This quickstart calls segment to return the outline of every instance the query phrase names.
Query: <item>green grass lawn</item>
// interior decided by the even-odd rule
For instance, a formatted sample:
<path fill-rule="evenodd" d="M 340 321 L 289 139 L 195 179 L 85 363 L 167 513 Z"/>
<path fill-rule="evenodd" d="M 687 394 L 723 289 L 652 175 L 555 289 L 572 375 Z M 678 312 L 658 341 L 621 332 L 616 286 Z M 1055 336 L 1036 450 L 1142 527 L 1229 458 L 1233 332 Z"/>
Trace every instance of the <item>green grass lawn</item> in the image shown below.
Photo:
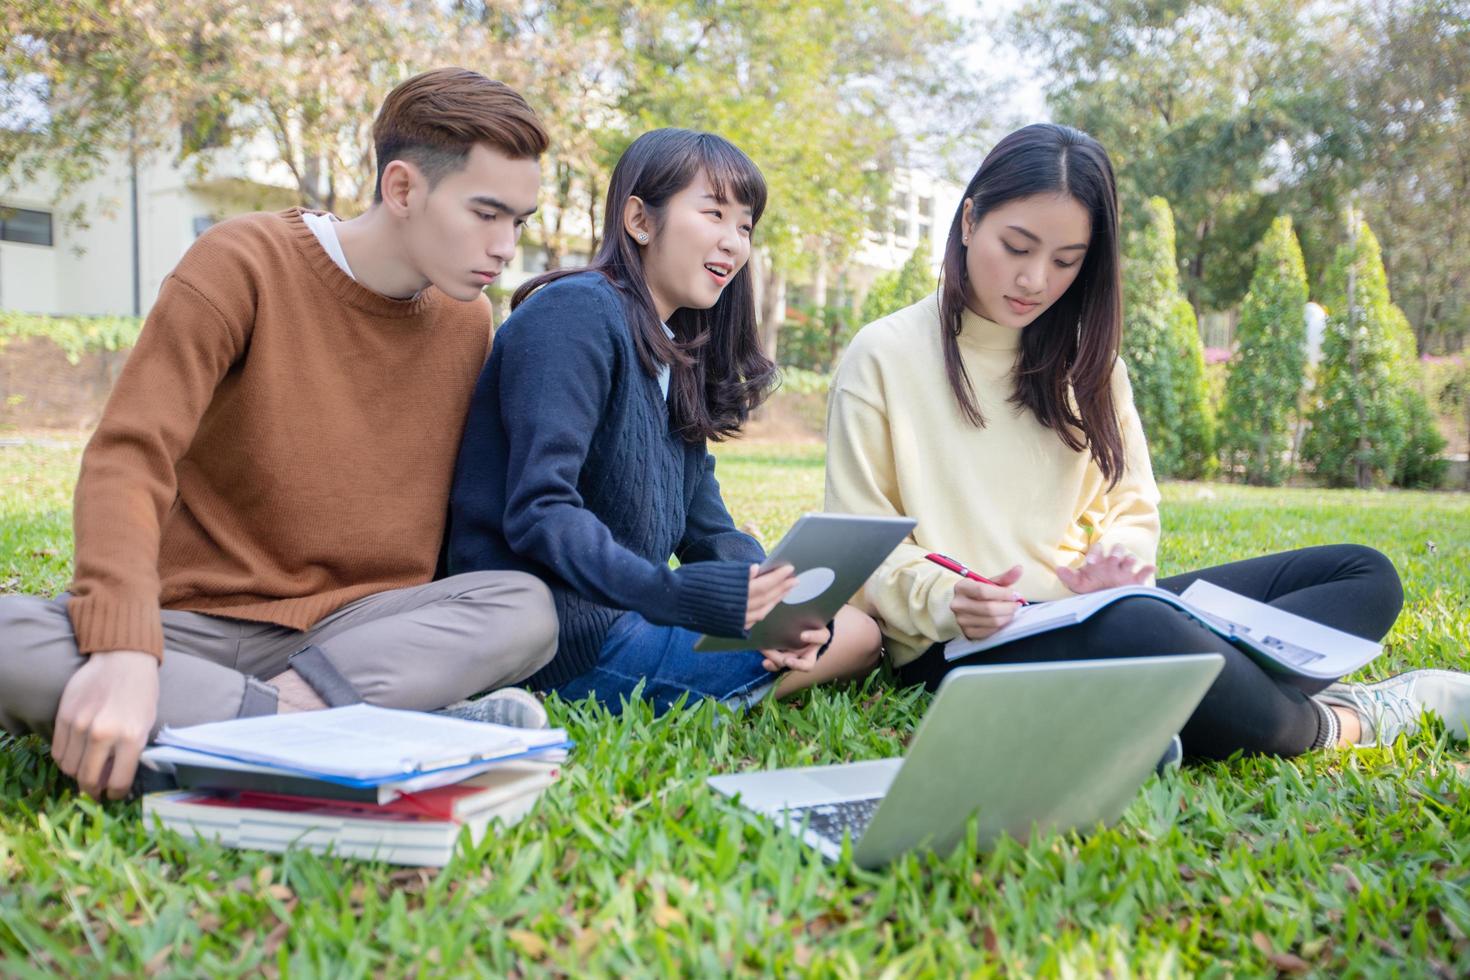
<path fill-rule="evenodd" d="M 569 727 L 579 744 L 562 778 L 529 819 L 437 872 L 317 857 L 247 853 L 144 831 L 136 803 L 99 805 L 74 795 L 34 738 L 0 744 L 0 976 L 288 973 L 300 975 L 783 974 L 944 977 L 959 974 L 1382 974 L 1463 976 L 1470 972 L 1470 800 L 1465 752 L 1434 730 L 1395 748 L 1197 767 L 1147 784 L 1116 828 L 940 857 L 913 855 L 878 873 L 823 863 L 797 841 L 715 796 L 703 783 L 711 772 L 882 757 L 902 752 L 928 699 L 877 676 L 860 688 L 821 691 L 795 703 L 763 706 L 744 718 L 706 704 L 656 721 L 637 709 L 615 720 L 589 706 L 552 703 L 553 722 Z M 1309 544 L 1354 540 L 1377 544 L 1399 565 L 1408 602 L 1373 676 L 1420 664 L 1470 668 L 1470 496 L 1248 489 L 1184 484 L 1165 487 L 1163 573 Z M 0 591 L 53 592 L 66 583 L 70 556 L 69 496 L 79 445 L 0 447 Z M 720 476 L 733 513 L 770 545 L 800 512 L 821 505 L 820 446 L 735 447 L 722 450 Z"/>

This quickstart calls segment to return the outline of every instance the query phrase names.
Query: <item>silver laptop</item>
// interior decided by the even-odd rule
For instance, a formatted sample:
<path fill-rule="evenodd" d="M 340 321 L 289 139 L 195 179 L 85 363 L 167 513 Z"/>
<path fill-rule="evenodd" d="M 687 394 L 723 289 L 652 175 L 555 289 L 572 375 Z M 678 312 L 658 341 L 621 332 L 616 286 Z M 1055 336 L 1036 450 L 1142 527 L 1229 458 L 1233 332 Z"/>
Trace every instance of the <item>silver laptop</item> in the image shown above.
<path fill-rule="evenodd" d="M 957 668 L 945 677 L 904 758 L 710 777 L 708 785 L 746 807 L 771 817 L 831 859 L 839 858 L 844 836 L 851 836 L 854 863 L 871 869 L 915 847 L 947 853 L 964 839 L 969 819 L 978 813 L 979 841 L 985 847 L 1003 833 L 1021 841 L 1031 834 L 1109 824 L 1117 820 L 1221 670 L 1224 657 L 1209 653 L 1174 656 Z"/>
<path fill-rule="evenodd" d="M 789 563 L 798 575 L 795 589 L 744 638 L 703 636 L 694 644 L 697 651 L 716 651 L 796 648 L 802 631 L 825 626 L 917 524 L 913 518 L 820 513 L 801 516 L 760 566 L 763 570 Z"/>

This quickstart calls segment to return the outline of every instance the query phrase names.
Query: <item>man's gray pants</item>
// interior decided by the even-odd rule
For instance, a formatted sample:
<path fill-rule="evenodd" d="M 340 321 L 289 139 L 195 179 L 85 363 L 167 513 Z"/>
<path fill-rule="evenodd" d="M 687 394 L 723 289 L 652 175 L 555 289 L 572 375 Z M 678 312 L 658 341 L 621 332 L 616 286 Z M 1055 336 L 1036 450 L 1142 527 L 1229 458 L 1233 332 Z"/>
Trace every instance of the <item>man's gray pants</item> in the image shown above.
<path fill-rule="evenodd" d="M 549 589 L 536 577 L 520 572 L 492 571 L 462 574 L 420 586 L 376 594 L 351 602 L 306 631 L 200 613 L 166 610 L 162 614 L 165 651 L 159 674 L 159 701 L 154 734 L 165 725 L 179 726 L 276 712 L 276 690 L 265 682 L 291 666 L 330 704 L 359 699 L 383 707 L 432 710 L 474 694 L 524 680 L 550 660 L 557 646 L 557 620 Z M 0 596 L 0 728 L 14 734 L 36 733 L 50 739 L 63 688 L 87 659 L 79 653 L 66 608 L 68 595 L 52 600 L 27 596 Z M 308 653 L 288 665 L 288 659 L 304 649 Z"/>

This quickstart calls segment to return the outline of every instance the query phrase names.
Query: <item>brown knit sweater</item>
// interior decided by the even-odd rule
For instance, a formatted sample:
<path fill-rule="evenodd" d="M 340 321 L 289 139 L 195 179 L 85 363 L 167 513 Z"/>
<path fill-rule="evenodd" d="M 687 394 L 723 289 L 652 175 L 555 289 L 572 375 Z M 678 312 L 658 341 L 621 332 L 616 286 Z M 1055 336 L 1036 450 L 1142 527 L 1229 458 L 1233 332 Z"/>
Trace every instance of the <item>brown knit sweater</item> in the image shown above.
<path fill-rule="evenodd" d="M 294 210 L 235 218 L 205 232 L 166 280 L 82 458 L 74 509 L 76 559 L 70 615 L 82 653 L 136 648 L 163 657 L 160 608 L 189 610 L 304 629 L 356 598 L 431 580 L 440 551 L 453 468 L 468 402 L 488 350 L 491 320 L 488 300 L 459 303 L 430 286 L 411 300 L 394 300 L 371 291 L 342 273 Z"/>

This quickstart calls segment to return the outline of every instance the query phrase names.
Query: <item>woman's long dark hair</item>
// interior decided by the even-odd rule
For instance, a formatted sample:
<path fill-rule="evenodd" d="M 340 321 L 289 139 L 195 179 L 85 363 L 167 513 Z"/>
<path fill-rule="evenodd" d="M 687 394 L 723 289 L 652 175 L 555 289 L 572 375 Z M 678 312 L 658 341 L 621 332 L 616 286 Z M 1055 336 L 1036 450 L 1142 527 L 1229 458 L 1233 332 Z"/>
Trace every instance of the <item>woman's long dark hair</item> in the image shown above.
<path fill-rule="evenodd" d="M 640 197 L 657 233 L 669 200 L 704 173 L 718 199 L 737 202 L 753 210 L 753 225 L 761 217 L 767 198 L 765 180 L 753 162 L 730 142 L 717 135 L 667 127 L 643 134 L 628 147 L 614 168 L 608 189 L 601 246 L 588 267 L 547 272 L 522 284 L 512 296 L 512 310 L 539 288 L 564 276 L 591 270 L 603 274 L 621 291 L 643 370 L 653 377 L 665 363 L 671 367 L 669 407 L 672 427 L 685 441 L 720 440 L 734 435 L 774 386 L 777 368 L 761 350 L 756 324 L 755 305 L 748 263 L 736 274 L 710 310 L 680 308 L 668 320 L 676 338 L 671 342 L 663 330 L 645 278 L 640 248 L 623 226 L 627 199 Z"/>
<path fill-rule="evenodd" d="M 1117 199 L 1113 170 L 1105 150 L 1095 139 L 1076 129 L 1052 124 L 1035 124 L 1011 133 L 992 149 L 971 179 L 963 195 L 971 207 L 971 227 L 976 227 L 987 212 L 1012 200 L 1040 194 L 1068 194 L 1086 208 L 1091 218 L 1091 239 L 1077 278 L 1060 299 L 1023 329 L 1011 402 L 1028 409 L 1074 451 L 1088 450 L 1111 486 L 1121 478 L 1125 457 L 1110 381 L 1120 346 L 1122 318 Z M 963 200 L 951 226 L 942 268 L 939 302 L 946 375 L 964 416 L 977 427 L 985 424 L 959 350 L 958 340 L 969 295 Z"/>

